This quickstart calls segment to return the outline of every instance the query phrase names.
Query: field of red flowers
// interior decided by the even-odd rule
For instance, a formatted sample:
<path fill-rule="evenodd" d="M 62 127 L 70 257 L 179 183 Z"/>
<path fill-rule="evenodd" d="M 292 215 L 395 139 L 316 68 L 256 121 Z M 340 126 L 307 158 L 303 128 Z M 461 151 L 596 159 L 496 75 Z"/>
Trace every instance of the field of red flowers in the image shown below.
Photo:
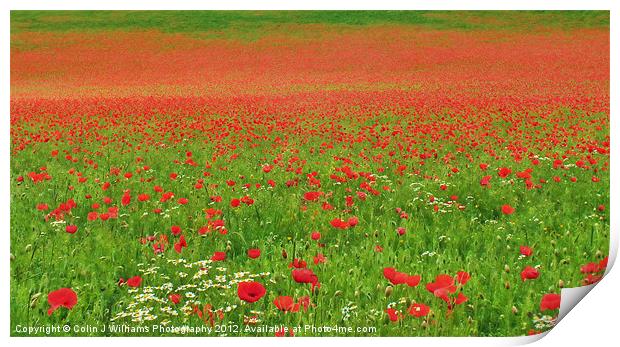
<path fill-rule="evenodd" d="M 313 13 L 207 12 L 85 13 L 17 11 L 11 17 L 11 335 L 44 335 L 45 331 L 27 332 L 24 326 L 69 325 L 71 330 L 50 332 L 62 336 L 154 336 L 186 334 L 240 336 L 511 336 L 538 333 L 553 327 L 560 303 L 560 289 L 598 282 L 606 268 L 609 237 L 609 13 L 430 13 Z"/>

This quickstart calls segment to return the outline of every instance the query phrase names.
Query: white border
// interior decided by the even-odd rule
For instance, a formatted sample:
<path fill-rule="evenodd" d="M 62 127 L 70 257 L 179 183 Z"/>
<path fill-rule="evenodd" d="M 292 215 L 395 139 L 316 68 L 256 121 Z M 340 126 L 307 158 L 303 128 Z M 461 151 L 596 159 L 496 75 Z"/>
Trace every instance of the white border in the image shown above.
<path fill-rule="evenodd" d="M 331 0 L 299 0 L 293 1 L 277 0 L 237 0 L 201 3 L 197 0 L 177 0 L 169 2 L 160 0 L 137 0 L 131 1 L 109 0 L 3 0 L 1 4 L 0 21 L 0 36 L 2 44 L 0 59 L 2 70 L 0 74 L 2 99 L 3 120 L 0 124 L 2 131 L 0 150 L 1 157 L 0 186 L 0 220 L 5 225 L 2 245 L 5 264 L 0 275 L 2 279 L 1 294 L 7 304 L 3 305 L 4 311 L 1 317 L 0 334 L 13 344 L 45 343 L 54 346 L 80 345 L 86 343 L 96 346 L 103 346 L 111 342 L 104 338 L 56 338 L 43 340 L 30 338 L 10 338 L 10 308 L 8 303 L 10 270 L 8 255 L 10 251 L 9 225 L 10 173 L 9 149 L 10 145 L 9 128 L 10 72 L 10 31 L 9 10 L 47 9 L 116 10 L 215 9 L 226 10 L 259 9 L 263 10 L 286 9 L 296 10 L 313 9 L 331 10 L 342 9 L 363 9 L 473 10 L 574 10 L 578 9 L 597 10 L 612 10 L 611 41 L 611 115 L 615 114 L 617 109 L 613 100 L 620 100 L 617 85 L 618 77 L 617 62 L 620 57 L 618 53 L 618 40 L 619 6 L 617 1 L 589 0 L 556 0 L 552 1 L 514 0 L 453 0 L 401 1 L 395 0 L 338 2 Z M 617 316 L 620 312 L 620 275 L 617 270 L 609 273 L 617 254 L 618 244 L 618 224 L 615 215 L 619 212 L 618 199 L 613 195 L 610 203 L 612 240 L 608 273 L 598 286 L 593 289 L 594 294 L 583 299 L 584 304 L 576 306 L 574 314 L 546 334 L 530 337 L 500 338 L 350 338 L 345 340 L 337 338 L 297 338 L 293 343 L 315 347 L 316 343 L 332 345 L 345 342 L 370 346 L 379 343 L 395 344 L 408 343 L 422 343 L 429 346 L 462 345 L 468 346 L 513 345 L 533 342 L 546 335 L 539 343 L 548 346 L 568 343 L 572 344 L 598 344 L 609 345 L 608 341 L 617 339 Z M 201 338 L 183 338 L 182 342 L 171 338 L 114 338 L 113 343 L 133 344 L 140 343 L 165 346 L 176 343 L 203 345 L 215 343 L 232 344 L 257 344 L 279 345 L 292 342 L 286 339 L 263 338 L 259 339 L 235 338 L 212 338 L 206 340 Z M 579 301 L 591 288 L 577 288 L 563 293 L 563 303 L 560 315 L 566 316 L 565 303 L 573 300 Z M 610 162 L 612 191 L 618 187 L 618 162 L 612 158 Z M 611 140 L 611 152 L 618 153 L 617 141 Z M 619 132 L 611 126 L 611 136 L 614 140 Z M 618 123 L 612 118 L 612 125 Z M 575 297 L 568 301 L 568 296 Z"/>

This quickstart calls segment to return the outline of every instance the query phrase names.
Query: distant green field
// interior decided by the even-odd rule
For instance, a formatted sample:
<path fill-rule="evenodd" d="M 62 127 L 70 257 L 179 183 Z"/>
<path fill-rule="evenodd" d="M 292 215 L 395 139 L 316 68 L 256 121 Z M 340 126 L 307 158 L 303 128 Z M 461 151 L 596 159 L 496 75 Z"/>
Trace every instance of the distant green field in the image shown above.
<path fill-rule="evenodd" d="M 55 32 L 72 31 L 131 30 L 160 30 L 166 32 L 195 32 L 233 29 L 244 31 L 258 30 L 266 25 L 305 24 L 362 25 L 398 24 L 417 25 L 439 29 L 454 29 L 465 30 L 484 29 L 529 30 L 543 27 L 556 27 L 566 29 L 577 27 L 609 28 L 609 11 L 436 11 L 11 11 L 11 31 L 14 33 L 26 31 L 50 31 Z"/>

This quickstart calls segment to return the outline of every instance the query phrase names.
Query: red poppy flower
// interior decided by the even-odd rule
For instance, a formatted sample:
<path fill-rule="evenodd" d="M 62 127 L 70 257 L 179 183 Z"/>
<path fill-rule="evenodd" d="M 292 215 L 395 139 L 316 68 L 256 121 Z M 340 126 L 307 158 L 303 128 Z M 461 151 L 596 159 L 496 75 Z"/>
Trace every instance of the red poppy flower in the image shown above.
<path fill-rule="evenodd" d="M 399 312 L 393 308 L 389 308 L 384 311 L 387 313 L 389 320 L 393 322 L 397 322 L 401 316 Z"/>
<path fill-rule="evenodd" d="M 449 295 L 456 292 L 455 280 L 452 276 L 445 274 L 441 274 L 436 276 L 435 281 L 430 283 L 426 283 L 426 289 L 437 297 L 440 298 L 450 304 Z"/>
<path fill-rule="evenodd" d="M 503 178 L 505 178 L 512 173 L 512 170 L 508 168 L 503 167 L 498 169 L 498 175 Z"/>
<path fill-rule="evenodd" d="M 256 302 L 266 294 L 266 289 L 261 283 L 252 281 L 253 282 L 240 282 L 238 285 L 238 291 L 237 289 L 238 297 L 242 300 L 251 303 Z"/>
<path fill-rule="evenodd" d="M 458 305 L 464 303 L 464 302 L 468 301 L 468 297 L 466 296 L 461 292 L 459 292 L 454 302 Z"/>
<path fill-rule="evenodd" d="M 396 271 L 396 269 L 391 267 L 386 267 L 388 268 L 384 268 L 383 273 L 384 277 L 389 280 L 392 284 L 397 285 L 406 283 L 408 276 L 406 273 L 404 273 Z"/>
<path fill-rule="evenodd" d="M 179 304 L 181 300 L 181 295 L 179 294 L 170 294 L 168 297 L 170 301 L 174 303 L 175 304 Z"/>
<path fill-rule="evenodd" d="M 180 234 L 182 230 L 181 230 L 180 226 L 177 226 L 175 225 L 171 227 L 171 233 L 176 236 Z"/>
<path fill-rule="evenodd" d="M 533 253 L 532 249 L 530 247 L 524 246 L 520 246 L 520 253 L 524 256 L 528 257 L 532 255 Z"/>
<path fill-rule="evenodd" d="M 345 205 L 348 207 L 350 207 L 354 205 L 354 201 L 352 196 L 346 196 L 345 199 Z"/>
<path fill-rule="evenodd" d="M 429 306 L 423 304 L 415 303 L 410 306 L 408 311 L 410 315 L 414 316 L 415 317 L 423 317 L 427 315 L 430 311 L 430 310 Z"/>
<path fill-rule="evenodd" d="M 249 206 L 253 204 L 254 202 L 254 201 L 251 197 L 247 196 L 245 196 L 240 199 L 241 203 L 242 202 Z"/>
<path fill-rule="evenodd" d="M 142 282 L 142 278 L 139 276 L 134 276 L 130 278 L 126 280 L 126 282 L 129 287 L 138 287 L 140 286 Z"/>
<path fill-rule="evenodd" d="M 486 176 L 484 176 L 480 181 L 480 185 L 483 186 L 489 186 L 492 176 L 488 175 Z"/>
<path fill-rule="evenodd" d="M 454 277 L 446 274 L 437 275 L 434 282 L 428 283 L 426 285 L 427 290 L 432 293 L 439 289 L 444 288 L 448 289 L 452 293 L 456 291 L 456 287 L 454 281 Z"/>
<path fill-rule="evenodd" d="M 330 223 L 334 228 L 341 229 L 346 229 L 350 226 L 348 222 L 343 220 L 339 218 L 334 218 Z"/>
<path fill-rule="evenodd" d="M 290 268 L 294 267 L 295 268 L 303 268 L 307 267 L 307 262 L 302 259 L 294 258 L 293 262 L 289 263 L 288 267 Z"/>
<path fill-rule="evenodd" d="M 105 221 L 109 219 L 110 219 L 110 214 L 106 213 L 103 213 L 99 215 L 99 219 L 103 220 L 101 221 Z"/>
<path fill-rule="evenodd" d="M 515 209 L 511 206 L 507 204 L 506 204 L 502 206 L 502 213 L 506 214 L 507 215 L 513 214 L 515 211 Z"/>
<path fill-rule="evenodd" d="M 286 312 L 295 312 L 299 311 L 300 305 L 297 303 L 295 303 L 293 298 L 289 296 L 279 296 L 274 300 L 274 304 L 278 310 Z"/>
<path fill-rule="evenodd" d="M 412 275 L 407 277 L 406 283 L 408 286 L 413 287 L 417 286 L 420 282 L 421 280 L 421 276 L 419 275 Z"/>
<path fill-rule="evenodd" d="M 87 213 L 87 220 L 90 221 L 94 221 L 100 218 L 98 212 L 94 211 Z"/>
<path fill-rule="evenodd" d="M 324 263 L 326 262 L 326 258 L 323 254 L 319 253 L 313 259 L 314 264 L 317 265 L 320 263 Z"/>
<path fill-rule="evenodd" d="M 411 287 L 414 287 L 418 285 L 422 277 L 418 275 L 413 275 L 411 276 L 406 273 L 398 272 L 394 268 L 388 267 L 389 268 L 384 268 L 383 273 L 385 278 L 389 280 L 393 285 L 406 284 Z"/>
<path fill-rule="evenodd" d="M 600 261 L 599 264 L 599 271 L 603 271 L 607 268 L 608 262 L 608 257 L 606 257 Z"/>
<path fill-rule="evenodd" d="M 311 239 L 316 241 L 320 239 L 321 238 L 321 234 L 318 232 L 316 231 L 311 234 Z"/>
<path fill-rule="evenodd" d="M 130 204 L 131 200 L 131 196 L 129 192 L 130 191 L 125 191 L 125 192 L 122 197 L 121 202 L 122 206 L 126 206 Z"/>
<path fill-rule="evenodd" d="M 325 193 L 322 192 L 308 192 L 304 193 L 304 200 L 309 201 L 318 201 L 320 197 Z"/>
<path fill-rule="evenodd" d="M 224 252 L 214 252 L 213 257 L 212 255 L 211 260 L 216 261 L 222 261 L 226 259 L 226 253 Z"/>
<path fill-rule="evenodd" d="M 591 262 L 591 263 L 584 265 L 580 268 L 580 271 L 585 274 L 590 273 L 595 273 L 600 271 L 599 264 Z"/>
<path fill-rule="evenodd" d="M 174 248 L 177 253 L 181 253 L 182 249 L 185 247 L 187 247 L 187 243 L 185 238 L 184 235 L 181 235 L 179 240 L 178 242 L 174 244 Z"/>
<path fill-rule="evenodd" d="M 79 228 L 75 225 L 67 225 L 66 228 L 66 232 L 72 234 L 74 234 L 78 229 Z"/>
<path fill-rule="evenodd" d="M 151 198 L 150 197 L 148 194 L 142 194 L 138 195 L 138 201 L 142 202 L 147 201 Z"/>
<path fill-rule="evenodd" d="M 153 246 L 153 250 L 156 255 L 164 252 L 165 248 L 163 244 L 158 243 L 154 243 Z"/>
<path fill-rule="evenodd" d="M 303 306 L 304 311 L 307 311 L 311 304 L 310 301 L 310 297 L 308 296 L 303 296 L 298 299 L 298 306 L 299 304 L 302 308 Z"/>
<path fill-rule="evenodd" d="M 309 283 L 312 285 L 312 289 L 313 291 L 316 286 L 320 286 L 318 279 L 318 276 L 310 269 L 305 268 L 301 269 L 296 269 L 292 270 L 292 276 L 295 282 L 300 283 Z"/>
<path fill-rule="evenodd" d="M 255 259 L 259 257 L 260 257 L 261 253 L 260 249 L 249 249 L 247 252 L 249 258 Z"/>
<path fill-rule="evenodd" d="M 466 272 L 462 271 L 458 271 L 457 274 L 456 279 L 460 284 L 464 285 L 468 282 L 470 278 L 470 274 Z"/>
<path fill-rule="evenodd" d="M 285 337 L 288 332 L 290 338 L 295 336 L 294 331 L 294 329 L 290 327 L 288 328 L 282 326 L 280 329 L 276 330 L 275 333 L 275 337 Z"/>
<path fill-rule="evenodd" d="M 533 280 L 531 279 L 536 279 L 539 277 L 539 273 L 538 270 L 530 266 L 526 266 L 522 272 L 521 271 L 521 275 L 522 281 L 525 281 L 526 279 Z"/>
<path fill-rule="evenodd" d="M 561 295 L 552 293 L 551 294 L 547 294 L 543 295 L 542 300 L 541 298 L 540 309 L 541 311 L 550 310 L 555 310 L 559 308 L 560 308 L 561 299 Z"/>
<path fill-rule="evenodd" d="M 60 307 L 64 307 L 70 310 L 77 304 L 77 294 L 70 288 L 60 288 L 59 290 L 53 291 L 48 294 L 48 302 L 50 306 L 47 313 L 50 315 L 57 309 Z"/>
<path fill-rule="evenodd" d="M 108 208 L 108 213 L 109 218 L 118 218 L 118 207 L 113 206 Z"/>
<path fill-rule="evenodd" d="M 583 281 L 583 284 L 586 285 L 594 284 L 602 279 L 602 275 L 598 275 L 590 273 L 589 273 Z"/>

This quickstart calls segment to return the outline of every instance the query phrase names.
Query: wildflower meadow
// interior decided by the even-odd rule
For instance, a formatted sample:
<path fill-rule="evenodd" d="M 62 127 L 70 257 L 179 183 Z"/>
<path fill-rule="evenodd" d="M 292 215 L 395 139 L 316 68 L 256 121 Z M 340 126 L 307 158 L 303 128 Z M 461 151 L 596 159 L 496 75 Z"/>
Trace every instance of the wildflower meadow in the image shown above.
<path fill-rule="evenodd" d="M 610 185 L 609 11 L 596 11 L 429 11 L 13 11 L 11 15 L 10 188 L 10 327 L 12 336 L 517 336 L 542 333 L 555 325 L 563 289 L 598 282 L 608 263 Z"/>

